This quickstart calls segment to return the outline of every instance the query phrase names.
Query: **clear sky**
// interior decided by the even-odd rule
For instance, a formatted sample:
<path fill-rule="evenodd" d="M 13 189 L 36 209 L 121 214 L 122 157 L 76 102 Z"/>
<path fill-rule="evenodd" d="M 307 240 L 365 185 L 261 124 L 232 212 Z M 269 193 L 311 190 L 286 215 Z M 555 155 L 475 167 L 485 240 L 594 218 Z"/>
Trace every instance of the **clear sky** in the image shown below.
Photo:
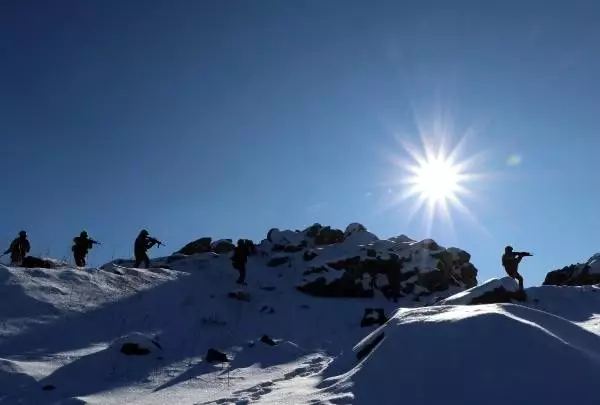
<path fill-rule="evenodd" d="M 599 204 L 600 34 L 600 3 L 593 1 L 320 1 L 38 1 L 16 0 L 0 2 L 0 80 L 1 192 L 0 243 L 7 245 L 20 229 L 28 230 L 35 255 L 70 256 L 71 239 L 83 229 L 104 244 L 90 253 L 89 263 L 96 266 L 114 257 L 131 257 L 134 238 L 143 226 L 168 245 L 151 251 L 152 256 L 168 253 L 201 236 L 262 239 L 271 227 L 299 229 L 316 222 L 342 228 L 357 220 L 381 237 L 405 234 L 417 239 L 432 237 L 444 246 L 454 245 L 469 251 L 482 279 L 504 274 L 499 261 L 506 243 L 535 254 L 521 265 L 526 284 L 540 283 L 548 270 L 586 259 L 600 249 L 596 231 L 600 226 Z M 456 143 L 467 133 L 459 157 L 478 156 L 470 170 L 490 174 L 468 184 L 473 196 L 462 199 L 472 216 L 451 207 L 452 222 L 435 218 L 430 231 L 422 224 L 423 211 L 410 216 L 413 198 L 392 205 L 404 188 L 394 183 L 404 172 L 389 157 L 409 158 L 401 142 L 419 143 L 420 136 L 429 135 Z"/>

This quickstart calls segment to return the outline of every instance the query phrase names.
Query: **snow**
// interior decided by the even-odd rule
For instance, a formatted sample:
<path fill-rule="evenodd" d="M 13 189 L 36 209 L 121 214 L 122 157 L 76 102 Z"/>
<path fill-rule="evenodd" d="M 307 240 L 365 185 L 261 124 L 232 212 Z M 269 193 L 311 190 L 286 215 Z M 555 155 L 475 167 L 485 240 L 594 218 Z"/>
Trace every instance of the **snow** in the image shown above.
<path fill-rule="evenodd" d="M 598 403 L 600 395 L 593 390 L 594 378 L 600 370 L 600 340 L 598 336 L 560 317 L 518 305 L 505 305 L 447 306 L 399 310 L 393 318 L 354 347 L 353 351 L 341 356 L 332 363 L 333 375 L 328 377 L 318 386 L 326 392 L 346 389 L 352 392 L 353 401 L 348 403 L 389 405 L 400 403 L 420 404 L 447 403 L 503 405 L 507 403 L 534 404 Z M 357 353 L 379 337 L 383 337 L 369 355 L 361 361 L 356 360 Z"/>
<path fill-rule="evenodd" d="M 295 289 L 306 270 L 350 257 L 373 260 L 366 252 L 371 249 L 382 257 L 391 252 L 412 260 L 407 265 L 434 268 L 427 241 L 416 242 L 406 237 L 358 244 L 353 238 L 369 232 L 360 230 L 338 244 L 310 249 L 319 255 L 305 262 L 302 252 L 250 256 L 247 267 L 249 286 L 241 288 L 234 283 L 237 275 L 228 256 L 209 253 L 173 258 L 157 258 L 150 269 L 132 269 L 129 261 L 116 260 L 97 269 L 25 269 L 0 266 L 0 400 L 0 404 L 127 404 L 142 405 L 251 404 L 372 405 L 453 403 L 468 404 L 534 404 L 599 403 L 600 395 L 593 390 L 600 363 L 600 287 L 540 287 L 527 289 L 528 302 L 520 304 L 466 305 L 474 298 L 500 287 L 516 291 L 513 279 L 494 279 L 429 306 L 438 295 L 425 295 L 420 303 L 412 299 L 429 292 L 417 283 L 413 293 L 396 304 L 377 294 L 371 299 L 314 298 Z M 366 308 L 381 308 L 390 320 L 382 326 L 360 327 Z M 229 363 L 209 363 L 204 359 L 209 348 L 226 353 Z M 126 342 L 148 349 L 148 354 L 130 355 L 121 352 Z M 290 257 L 289 266 L 269 267 L 265 264 L 275 257 Z M 358 360 L 357 355 L 373 342 L 378 343 L 370 353 Z M 336 277 L 344 271 L 329 268 L 325 277 Z M 244 292 L 248 301 L 228 296 L 232 292 Z M 277 342 L 273 347 L 261 341 L 263 334 Z M 387 276 L 378 273 L 375 284 L 386 284 Z M 439 297 L 461 290 L 456 285 Z M 418 274 L 403 282 L 416 284 Z"/>
<path fill-rule="evenodd" d="M 467 305 L 475 298 L 481 297 L 483 294 L 488 293 L 500 288 L 510 292 L 518 292 L 518 284 L 511 277 L 505 277 L 500 279 L 490 279 L 479 285 L 463 291 L 440 301 L 437 305 Z"/>

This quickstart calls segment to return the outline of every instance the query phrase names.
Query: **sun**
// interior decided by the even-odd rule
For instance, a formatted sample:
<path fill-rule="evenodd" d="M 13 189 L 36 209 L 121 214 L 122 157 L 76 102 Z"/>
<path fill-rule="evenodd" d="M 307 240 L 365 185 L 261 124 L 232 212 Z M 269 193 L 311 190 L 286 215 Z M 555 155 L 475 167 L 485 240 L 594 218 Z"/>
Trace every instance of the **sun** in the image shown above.
<path fill-rule="evenodd" d="M 456 199 L 460 189 L 461 179 L 459 169 L 451 160 L 444 156 L 438 156 L 419 162 L 418 166 L 412 168 L 413 175 L 409 177 L 407 183 L 412 186 L 414 193 L 417 193 L 432 204 L 437 204 Z"/>
<path fill-rule="evenodd" d="M 463 214 L 481 230 L 482 226 L 467 205 L 467 200 L 477 199 L 473 189 L 477 182 L 490 180 L 489 173 L 477 172 L 476 168 L 481 154 L 465 155 L 466 134 L 455 143 L 451 143 L 448 131 L 432 131 L 430 138 L 421 133 L 419 135 L 422 145 L 414 145 L 408 141 L 415 137 L 405 136 L 399 139 L 404 150 L 397 154 L 389 154 L 392 163 L 397 170 L 385 184 L 395 191 L 390 199 L 384 203 L 383 209 L 386 210 L 395 206 L 402 206 L 402 211 L 409 222 L 417 213 L 422 212 L 426 232 L 430 233 L 439 218 L 444 221 L 444 225 L 453 228 L 453 210 Z M 404 201 L 413 201 L 406 211 Z"/>

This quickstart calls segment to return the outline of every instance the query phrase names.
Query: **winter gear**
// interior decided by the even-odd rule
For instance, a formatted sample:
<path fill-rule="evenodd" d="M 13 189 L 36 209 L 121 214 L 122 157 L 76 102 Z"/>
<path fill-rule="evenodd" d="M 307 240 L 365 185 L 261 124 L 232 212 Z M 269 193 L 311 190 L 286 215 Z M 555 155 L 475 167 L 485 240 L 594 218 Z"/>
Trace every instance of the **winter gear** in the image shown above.
<path fill-rule="evenodd" d="M 160 245 L 163 243 L 158 240 L 154 238 L 147 236 L 149 235 L 147 230 L 143 229 L 139 234 L 135 241 L 134 246 L 135 263 L 134 266 L 135 268 L 139 268 L 140 264 L 144 263 L 147 269 L 150 265 L 150 260 L 146 252 L 155 245 Z"/>
<path fill-rule="evenodd" d="M 30 251 L 30 243 L 27 238 L 26 231 L 20 231 L 19 236 L 12 241 L 8 249 L 3 253 L 6 254 L 10 253 L 11 261 L 11 265 L 21 265 L 24 259 Z"/>
<path fill-rule="evenodd" d="M 88 237 L 87 231 L 82 231 L 79 237 L 73 238 L 73 244 L 72 248 L 74 259 L 76 266 L 81 267 L 85 267 L 86 263 L 86 257 L 90 248 L 92 248 L 94 244 L 100 244 L 100 243 Z"/>
<path fill-rule="evenodd" d="M 523 278 L 518 271 L 518 267 L 522 259 L 527 256 L 531 256 L 530 252 L 513 252 L 513 248 L 510 246 L 505 246 L 505 252 L 502 256 L 502 264 L 507 274 L 512 278 L 518 280 L 520 290 L 523 290 Z"/>
<path fill-rule="evenodd" d="M 236 282 L 239 284 L 245 284 L 246 270 L 246 266 L 247 260 L 249 253 L 248 247 L 244 240 L 239 239 L 237 245 L 234 249 L 233 257 L 231 258 L 233 267 L 239 272 L 239 276 Z"/>

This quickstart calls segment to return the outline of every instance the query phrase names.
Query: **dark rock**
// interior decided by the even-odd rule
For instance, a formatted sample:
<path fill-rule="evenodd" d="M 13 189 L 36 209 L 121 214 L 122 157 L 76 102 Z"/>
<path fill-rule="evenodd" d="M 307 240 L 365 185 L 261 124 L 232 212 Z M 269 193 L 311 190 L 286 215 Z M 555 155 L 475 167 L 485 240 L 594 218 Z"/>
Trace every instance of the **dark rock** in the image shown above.
<path fill-rule="evenodd" d="M 467 263 L 462 265 L 461 270 L 461 275 L 463 283 L 465 284 L 467 289 L 474 287 L 478 285 L 477 277 L 478 271 L 473 264 Z"/>
<path fill-rule="evenodd" d="M 305 251 L 303 255 L 303 256 L 304 261 L 310 261 L 317 257 L 318 256 L 315 252 L 311 251 Z"/>
<path fill-rule="evenodd" d="M 375 249 L 367 249 L 366 254 L 368 257 L 372 257 L 373 258 L 377 256 L 377 253 Z"/>
<path fill-rule="evenodd" d="M 305 249 L 307 245 L 306 241 L 302 241 L 299 245 L 283 245 L 277 244 L 273 246 L 272 251 L 276 252 L 295 253 L 299 252 Z"/>
<path fill-rule="evenodd" d="M 277 288 L 273 286 L 263 286 L 259 288 L 263 289 L 261 290 L 269 291 L 273 291 Z"/>
<path fill-rule="evenodd" d="M 275 341 L 268 336 L 267 335 L 263 335 L 260 340 L 262 342 L 270 346 L 276 346 L 277 344 Z"/>
<path fill-rule="evenodd" d="M 235 249 L 235 245 L 233 243 L 230 239 L 224 239 L 218 241 L 211 245 L 211 251 L 212 251 L 219 254 L 223 254 L 228 253 L 234 250 Z"/>
<path fill-rule="evenodd" d="M 126 355 L 147 355 L 151 353 L 151 352 L 148 348 L 140 347 L 139 344 L 135 343 L 124 343 L 121 348 L 120 352 Z"/>
<path fill-rule="evenodd" d="M 457 264 L 462 266 L 470 262 L 471 256 L 469 253 L 463 250 L 460 250 L 457 255 Z"/>
<path fill-rule="evenodd" d="M 316 245 L 318 246 L 329 245 L 342 242 L 344 239 L 344 232 L 338 229 L 333 229 L 327 226 L 320 229 L 318 233 L 314 239 Z"/>
<path fill-rule="evenodd" d="M 277 258 L 272 258 L 267 264 L 267 266 L 272 267 L 274 267 L 282 265 L 289 262 L 290 258 L 288 257 L 275 257 Z"/>
<path fill-rule="evenodd" d="M 237 291 L 239 292 L 229 292 L 227 297 L 241 301 L 245 301 L 247 302 L 251 301 L 250 296 L 250 295 L 241 291 Z"/>
<path fill-rule="evenodd" d="M 182 248 L 178 251 L 176 253 L 187 255 L 197 254 L 201 253 L 205 253 L 211 251 L 211 247 L 212 237 L 203 237 L 187 244 Z"/>
<path fill-rule="evenodd" d="M 56 264 L 53 262 L 48 260 L 44 260 L 37 257 L 31 256 L 26 256 L 23 260 L 21 266 L 19 267 L 28 268 L 41 268 L 52 269 L 56 267 Z"/>
<path fill-rule="evenodd" d="M 296 288 L 300 291 L 312 296 L 323 297 L 331 297 L 362 298 L 371 298 L 375 295 L 372 289 L 364 289 L 362 283 L 353 280 L 347 277 L 342 277 L 329 283 L 322 277 L 321 277 L 311 282 L 297 287 Z"/>
<path fill-rule="evenodd" d="M 314 224 L 305 230 L 307 237 L 311 238 L 315 238 L 323 227 L 321 224 L 316 223 Z"/>
<path fill-rule="evenodd" d="M 42 390 L 47 391 L 55 390 L 56 388 L 55 386 L 51 384 L 47 384 L 42 387 Z"/>
<path fill-rule="evenodd" d="M 365 327 L 375 325 L 379 326 L 384 324 L 389 319 L 385 316 L 383 308 L 366 308 L 363 317 L 361 321 L 361 327 Z"/>
<path fill-rule="evenodd" d="M 563 285 L 576 286 L 600 284 L 600 274 L 590 273 L 590 266 L 587 264 L 575 264 L 573 265 L 567 266 L 561 269 L 550 272 L 546 275 L 543 285 L 554 285 L 558 286 Z"/>
<path fill-rule="evenodd" d="M 351 223 L 353 224 L 349 224 L 344 233 L 344 239 L 346 239 L 356 233 L 361 232 L 366 232 L 367 230 L 365 226 L 359 223 Z"/>
<path fill-rule="evenodd" d="M 501 303 L 511 303 L 513 300 L 522 302 L 526 300 L 526 295 L 524 291 L 518 291 L 516 292 L 507 290 L 503 287 L 499 287 L 491 291 L 489 291 L 478 297 L 473 298 L 468 305 L 488 304 Z"/>
<path fill-rule="evenodd" d="M 447 276 L 444 271 L 438 270 L 434 270 L 418 274 L 418 284 L 426 288 L 431 292 L 438 291 L 442 291 L 448 289 L 449 285 L 449 280 Z"/>
<path fill-rule="evenodd" d="M 226 354 L 217 350 L 210 348 L 210 350 L 209 348 L 205 357 L 205 361 L 209 362 L 210 363 L 223 363 L 231 361 L 228 359 Z"/>
<path fill-rule="evenodd" d="M 410 284 L 406 284 L 402 290 L 403 293 L 406 294 L 410 294 L 414 291 L 415 287 L 415 284 L 411 283 Z"/>
<path fill-rule="evenodd" d="M 361 256 L 354 256 L 356 257 L 352 257 L 335 262 L 328 263 L 328 266 L 334 269 L 339 270 L 351 270 L 357 268 L 360 264 L 361 260 Z"/>
<path fill-rule="evenodd" d="M 277 228 L 273 228 L 269 230 L 267 234 L 267 239 L 269 242 L 273 242 L 272 238 L 272 234 L 274 231 L 278 231 L 278 229 Z"/>
<path fill-rule="evenodd" d="M 303 275 L 307 275 L 324 273 L 329 271 L 329 269 L 328 268 L 324 266 L 319 266 L 321 267 L 314 267 L 307 270 L 303 272 Z"/>
<path fill-rule="evenodd" d="M 267 305 L 266 305 L 262 307 L 259 312 L 262 313 L 271 314 L 275 313 L 275 309 L 274 308 Z"/>

